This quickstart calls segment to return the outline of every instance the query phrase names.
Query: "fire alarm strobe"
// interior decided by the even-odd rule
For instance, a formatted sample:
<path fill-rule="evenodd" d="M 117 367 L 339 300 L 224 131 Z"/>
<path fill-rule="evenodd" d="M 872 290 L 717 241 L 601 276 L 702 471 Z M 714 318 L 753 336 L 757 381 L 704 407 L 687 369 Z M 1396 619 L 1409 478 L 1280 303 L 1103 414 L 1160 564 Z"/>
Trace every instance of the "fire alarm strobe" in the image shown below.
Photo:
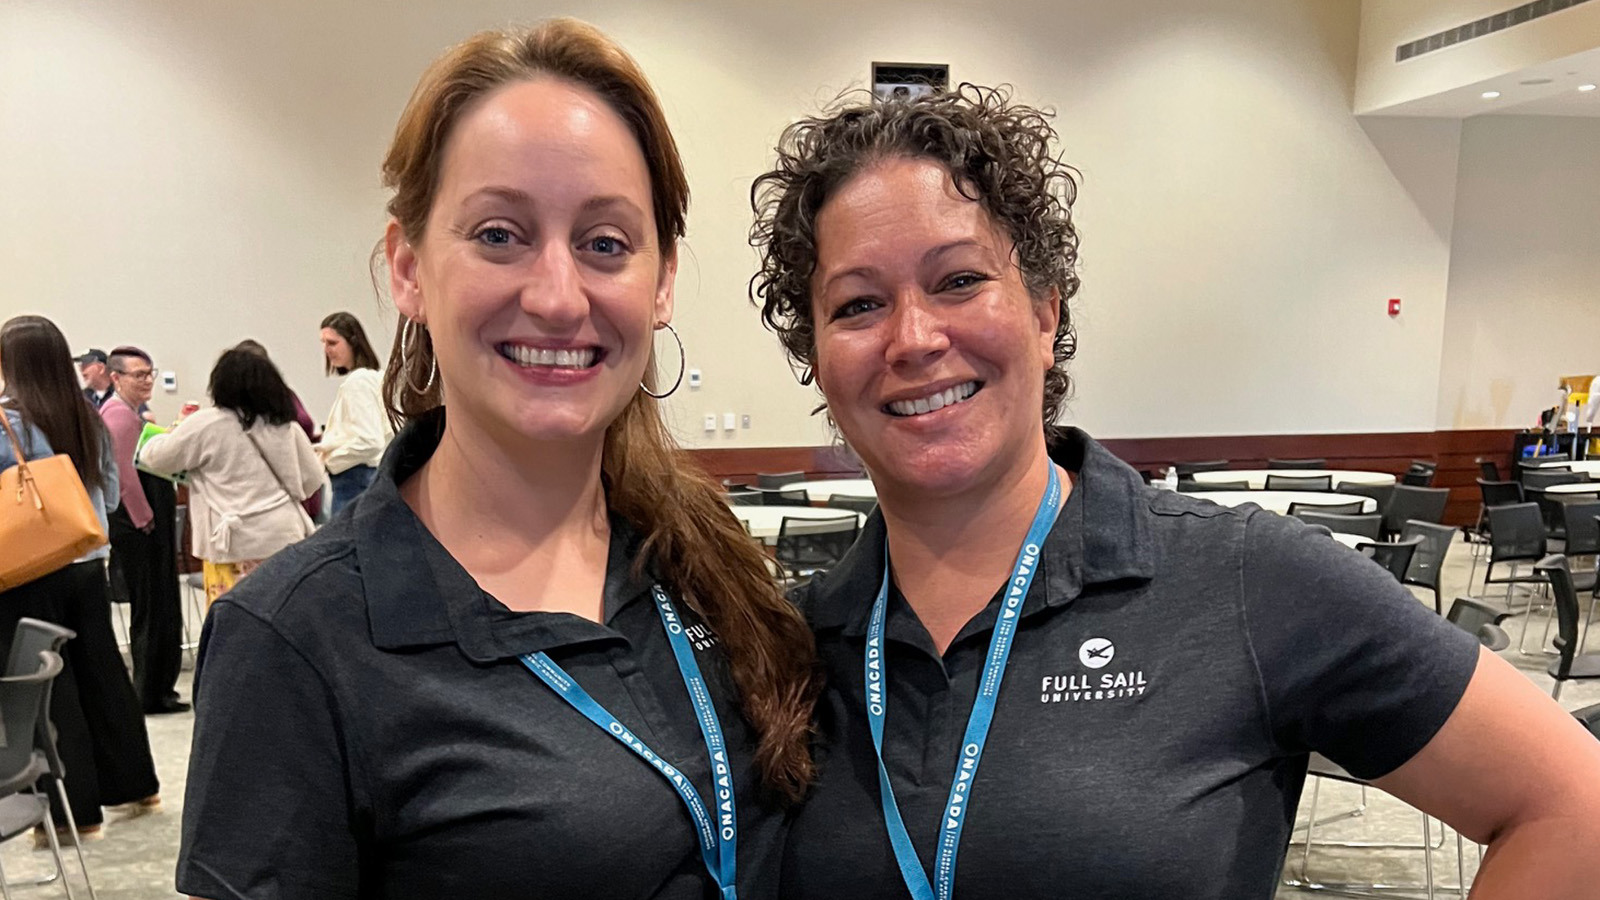
<path fill-rule="evenodd" d="M 1389 298 L 1387 306 L 1387 312 L 1390 317 L 1396 317 L 1400 315 L 1401 311 L 1401 298 Z"/>

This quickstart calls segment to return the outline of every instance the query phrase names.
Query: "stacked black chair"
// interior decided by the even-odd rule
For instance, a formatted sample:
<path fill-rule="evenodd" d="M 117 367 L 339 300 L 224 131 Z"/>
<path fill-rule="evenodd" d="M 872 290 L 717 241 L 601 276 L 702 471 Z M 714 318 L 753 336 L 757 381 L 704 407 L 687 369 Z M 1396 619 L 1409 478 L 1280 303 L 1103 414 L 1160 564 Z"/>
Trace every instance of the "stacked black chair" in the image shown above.
<path fill-rule="evenodd" d="M 1269 459 L 1267 469 L 1327 469 L 1327 462 L 1325 458 L 1317 458 L 1315 459 Z"/>
<path fill-rule="evenodd" d="M 1279 475 L 1268 473 L 1265 480 L 1265 490 L 1300 491 L 1318 491 L 1327 492 L 1332 490 L 1332 475 L 1308 476 Z"/>
<path fill-rule="evenodd" d="M 1396 485 L 1390 503 L 1384 514 L 1385 535 L 1398 536 L 1407 521 L 1414 520 L 1433 523 L 1441 523 L 1450 494 L 1448 488 L 1429 488 L 1404 485 Z"/>
<path fill-rule="evenodd" d="M 1559 699 L 1563 684 L 1568 680 L 1600 679 L 1600 654 L 1579 654 L 1579 605 L 1566 557 L 1555 553 L 1536 564 L 1535 569 L 1548 579 L 1555 602 L 1558 634 L 1555 640 L 1558 656 L 1548 667 L 1547 672 L 1555 681 L 1552 693 L 1553 699 Z"/>

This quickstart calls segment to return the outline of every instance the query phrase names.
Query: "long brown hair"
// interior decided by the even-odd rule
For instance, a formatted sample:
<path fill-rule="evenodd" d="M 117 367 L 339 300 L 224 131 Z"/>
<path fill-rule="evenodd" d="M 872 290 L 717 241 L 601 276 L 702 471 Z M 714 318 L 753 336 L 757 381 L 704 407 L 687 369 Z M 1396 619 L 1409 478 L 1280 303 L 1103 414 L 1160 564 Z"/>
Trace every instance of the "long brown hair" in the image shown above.
<path fill-rule="evenodd" d="M 79 389 L 72 357 L 63 334 L 52 321 L 41 316 L 25 315 L 12 318 L 0 326 L 0 380 L 4 381 L 8 405 L 43 433 L 54 453 L 68 455 L 87 487 L 105 487 L 102 468 L 106 426 Z"/>
<path fill-rule="evenodd" d="M 644 537 L 639 565 L 651 564 L 666 585 L 694 608 L 720 637 L 747 718 L 761 736 L 756 759 L 768 786 L 789 799 L 801 798 L 815 771 L 809 751 L 811 712 L 819 686 L 813 639 L 804 621 L 773 582 L 764 555 L 731 514 L 717 485 L 695 467 L 669 434 L 655 400 L 640 390 L 606 431 L 601 472 L 611 510 L 640 529 Z M 413 244 L 421 243 L 439 179 L 443 148 L 462 113 L 473 101 L 504 85 L 550 74 L 596 92 L 628 124 L 645 158 L 651 179 L 657 235 L 666 257 L 684 234 L 689 184 L 657 97 L 635 62 L 625 51 L 593 27 L 573 19 L 554 19 L 533 28 L 480 33 L 446 52 L 427 69 L 402 115 L 382 169 L 383 183 L 395 192 L 386 209 Z M 438 371 L 426 327 L 398 327 L 384 380 L 385 401 L 396 426 L 444 404 L 445 377 Z M 654 356 L 644 379 L 654 389 Z"/>
<path fill-rule="evenodd" d="M 364 368 L 376 370 L 381 367 L 360 322 L 353 314 L 343 311 L 328 314 L 322 321 L 320 328 L 331 329 L 340 335 L 352 348 L 352 370 Z M 331 375 L 335 371 L 332 363 L 325 358 L 325 373 Z"/>

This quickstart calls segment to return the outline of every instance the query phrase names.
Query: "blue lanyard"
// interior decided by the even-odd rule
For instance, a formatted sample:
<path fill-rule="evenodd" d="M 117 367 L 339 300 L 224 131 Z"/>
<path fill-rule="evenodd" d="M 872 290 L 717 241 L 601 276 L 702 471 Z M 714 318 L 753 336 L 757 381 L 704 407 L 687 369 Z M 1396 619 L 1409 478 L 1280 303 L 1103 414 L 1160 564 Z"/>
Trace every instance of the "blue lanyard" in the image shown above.
<path fill-rule="evenodd" d="M 1042 546 L 1061 508 L 1061 488 L 1056 468 L 1052 463 L 1047 488 L 1017 558 L 1012 577 L 1008 581 L 975 701 L 964 733 L 960 757 L 942 818 L 932 886 L 912 843 L 899 810 L 883 756 L 883 736 L 887 697 L 885 681 L 884 631 L 890 575 L 886 546 L 884 579 L 873 606 L 867 636 L 865 659 L 865 700 L 877 760 L 881 802 L 886 828 L 903 878 L 914 900 L 952 900 L 956 858 L 968 800 L 995 712 L 998 694 L 1015 636 L 1020 611 L 1036 571 Z"/>
<path fill-rule="evenodd" d="M 710 756 L 716 803 L 715 815 L 708 811 L 689 778 L 645 744 L 543 652 L 521 655 L 520 659 L 526 667 L 572 707 L 655 768 L 678 793 L 693 820 L 705 865 L 726 900 L 736 900 L 736 865 L 737 831 L 732 774 L 723 733 L 712 699 L 679 618 L 667 594 L 658 585 L 651 591 L 688 693 L 696 709 L 697 720 Z"/>

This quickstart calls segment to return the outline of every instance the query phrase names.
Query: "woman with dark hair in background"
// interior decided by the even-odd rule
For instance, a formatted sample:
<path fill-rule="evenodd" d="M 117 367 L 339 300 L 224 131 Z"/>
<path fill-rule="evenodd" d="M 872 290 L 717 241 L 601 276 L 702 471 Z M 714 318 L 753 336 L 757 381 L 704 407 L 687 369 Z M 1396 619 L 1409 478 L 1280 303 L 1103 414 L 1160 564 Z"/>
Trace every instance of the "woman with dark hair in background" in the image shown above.
<path fill-rule="evenodd" d="M 177 886 L 198 897 L 545 898 L 623 897 L 674 900 L 771 897 L 786 806 L 811 780 L 812 638 L 714 484 L 672 442 L 657 401 L 654 338 L 672 316 L 678 243 L 684 233 L 689 186 L 658 100 L 633 59 L 586 24 L 559 19 L 534 28 L 482 33 L 449 50 L 426 71 L 401 117 L 382 175 L 393 192 L 384 244 L 391 296 L 402 316 L 385 381 L 392 411 L 406 423 L 370 488 L 317 534 L 270 561 L 212 608 L 198 672 L 199 703 Z"/>
<path fill-rule="evenodd" d="M 138 450 L 138 463 L 151 472 L 188 475 L 192 553 L 203 562 L 206 597 L 212 603 L 271 555 L 310 534 L 315 529 L 301 503 L 321 486 L 322 467 L 309 441 L 296 422 L 292 396 L 273 362 L 256 351 L 236 347 L 223 353 L 211 372 L 208 390 L 214 406 L 188 414 L 172 431 L 150 437 Z"/>
<path fill-rule="evenodd" d="M 0 594 L 0 659 L 5 659 L 19 618 L 30 617 L 62 625 L 77 633 L 63 648 L 64 669 L 55 681 L 49 712 L 66 772 L 71 812 L 81 834 L 90 836 L 101 830 L 102 806 L 132 804 L 131 810 L 144 811 L 159 805 L 159 786 L 139 702 L 119 652 L 112 628 L 106 566 L 109 548 L 100 547 L 62 569 Z M 73 461 L 103 526 L 107 525 L 107 508 L 117 505 L 119 479 L 109 434 L 80 390 L 66 340 L 50 319 L 21 315 L 0 326 L 0 407 L 19 437 L 28 459 L 64 453 Z M 0 439 L 0 470 L 16 464 L 10 440 Z"/>
<path fill-rule="evenodd" d="M 315 422 L 296 393 L 290 387 L 290 396 L 293 402 L 295 414 L 295 420 L 305 434 L 311 444 L 315 445 L 320 439 Z M 313 521 L 317 521 L 322 505 L 322 497 L 320 490 L 306 499 L 302 505 Z M 262 357 L 270 359 L 270 355 L 264 345 L 252 339 L 244 339 L 237 344 L 235 348 L 258 353 Z"/>
<path fill-rule="evenodd" d="M 321 338 L 325 359 L 325 372 L 343 377 L 316 450 L 329 474 L 332 492 L 329 512 L 336 513 L 370 484 L 393 431 L 384 409 L 382 385 L 378 362 L 360 322 L 350 313 L 341 311 L 330 314 L 321 323 Z"/>

